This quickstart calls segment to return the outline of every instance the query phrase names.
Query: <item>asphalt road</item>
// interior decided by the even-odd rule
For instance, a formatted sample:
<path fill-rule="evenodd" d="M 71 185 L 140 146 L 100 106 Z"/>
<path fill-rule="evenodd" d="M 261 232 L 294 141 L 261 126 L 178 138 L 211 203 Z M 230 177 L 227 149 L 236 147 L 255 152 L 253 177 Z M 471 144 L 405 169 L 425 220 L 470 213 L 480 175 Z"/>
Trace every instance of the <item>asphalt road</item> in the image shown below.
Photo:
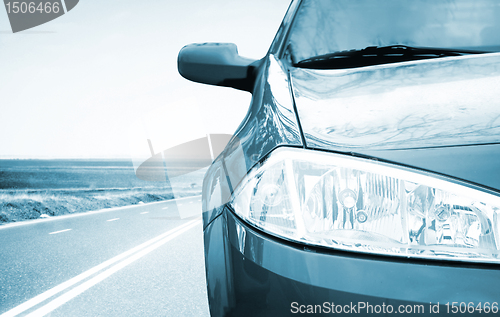
<path fill-rule="evenodd" d="M 192 198 L 133 206 L 76 215 L 57 217 L 0 227 L 0 317 L 17 316 L 209 316 L 204 269 L 200 196 Z M 189 212 L 179 216 L 176 203 Z"/>

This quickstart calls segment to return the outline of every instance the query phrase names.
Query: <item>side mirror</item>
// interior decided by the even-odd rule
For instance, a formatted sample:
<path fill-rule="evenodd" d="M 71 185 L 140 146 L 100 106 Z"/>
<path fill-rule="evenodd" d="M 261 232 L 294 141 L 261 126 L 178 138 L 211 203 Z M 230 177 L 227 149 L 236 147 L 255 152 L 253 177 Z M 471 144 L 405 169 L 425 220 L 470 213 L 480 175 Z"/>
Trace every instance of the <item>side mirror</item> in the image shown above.
<path fill-rule="evenodd" d="M 178 57 L 178 72 L 185 78 L 192 81 L 206 84 L 230 87 L 251 92 L 253 91 L 256 75 L 256 71 L 261 61 L 241 57 L 238 53 L 236 45 L 231 43 L 206 43 L 202 44 L 191 44 L 184 47 L 180 50 Z"/>

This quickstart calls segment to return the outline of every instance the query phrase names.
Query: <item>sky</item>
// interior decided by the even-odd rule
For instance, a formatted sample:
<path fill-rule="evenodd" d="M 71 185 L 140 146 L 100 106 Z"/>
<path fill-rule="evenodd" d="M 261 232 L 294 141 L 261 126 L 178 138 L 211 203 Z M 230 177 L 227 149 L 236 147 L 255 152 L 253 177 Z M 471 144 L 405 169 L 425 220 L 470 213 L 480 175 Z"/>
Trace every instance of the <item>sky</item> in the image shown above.
<path fill-rule="evenodd" d="M 288 7 L 289 0 L 264 0 L 242 1 L 238 0 L 146 1 L 118 0 L 96 1 L 81 0 L 73 10 L 55 20 L 34 28 L 13 34 L 5 10 L 0 7 L 0 158 L 119 158 L 140 157 L 150 155 L 147 139 L 151 140 L 156 153 L 205 133 L 233 133 L 247 112 L 251 97 L 249 93 L 227 88 L 192 83 L 182 78 L 177 71 L 177 54 L 184 45 L 192 43 L 215 42 L 228 42 L 237 44 L 240 55 L 258 60 L 265 55 Z"/>

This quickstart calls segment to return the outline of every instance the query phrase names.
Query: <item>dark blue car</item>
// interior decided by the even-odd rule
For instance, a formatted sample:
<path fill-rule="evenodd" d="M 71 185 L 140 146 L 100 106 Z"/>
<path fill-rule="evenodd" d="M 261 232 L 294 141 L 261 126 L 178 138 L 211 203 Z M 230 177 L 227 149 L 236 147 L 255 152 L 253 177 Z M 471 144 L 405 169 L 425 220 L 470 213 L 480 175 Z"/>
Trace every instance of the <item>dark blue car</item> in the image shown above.
<path fill-rule="evenodd" d="M 180 50 L 178 64 L 181 75 L 193 81 L 245 90 L 252 93 L 252 101 L 247 114 L 231 140 L 209 169 L 204 179 L 203 209 L 206 273 L 211 316 L 246 316 L 331 315 L 389 316 L 395 314 L 429 316 L 490 316 L 499 313 L 500 290 L 500 1 L 494 0 L 293 0 L 266 57 L 253 61 L 239 56 L 234 44 L 191 44 Z"/>

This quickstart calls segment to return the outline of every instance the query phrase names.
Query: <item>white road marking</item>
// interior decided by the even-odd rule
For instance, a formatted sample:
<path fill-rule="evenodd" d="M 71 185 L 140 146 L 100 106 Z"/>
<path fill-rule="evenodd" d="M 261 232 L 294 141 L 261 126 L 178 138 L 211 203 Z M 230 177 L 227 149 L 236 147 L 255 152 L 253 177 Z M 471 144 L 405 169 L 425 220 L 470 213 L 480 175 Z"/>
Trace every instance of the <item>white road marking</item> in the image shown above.
<path fill-rule="evenodd" d="M 115 218 L 107 220 L 109 222 L 118 220 L 121 218 Z"/>
<path fill-rule="evenodd" d="M 148 212 L 142 212 L 139 214 L 146 214 L 150 212 Z"/>
<path fill-rule="evenodd" d="M 169 208 L 167 207 L 165 207 L 161 209 L 163 209 L 164 210 Z"/>
<path fill-rule="evenodd" d="M 55 295 L 80 282 L 117 262 L 122 260 L 132 255 L 135 255 L 105 271 L 77 287 L 71 290 L 74 296 L 70 298 L 65 297 L 67 300 L 61 303 L 61 298 L 70 292 L 66 293 L 50 302 L 46 305 L 28 315 L 31 316 L 42 316 L 53 310 L 110 275 L 167 242 L 198 224 L 202 222 L 199 218 L 188 222 L 164 233 L 131 249 L 92 268 L 51 289 L 46 291 L 2 314 L 0 317 L 13 317 L 41 303 Z M 58 300 L 59 306 L 54 306 Z M 82 290 L 83 285 L 87 287 Z M 53 309 L 47 311 L 48 307 Z M 47 312 L 41 314 L 42 310 Z"/>
<path fill-rule="evenodd" d="M 187 200 L 201 197 L 201 195 L 198 195 L 194 196 L 190 196 L 179 198 L 174 199 L 166 201 L 169 202 L 170 202 L 182 200 Z"/>
<path fill-rule="evenodd" d="M 65 229 L 63 230 L 57 231 L 49 233 L 49 234 L 53 235 L 51 234 L 56 234 L 72 230 L 73 229 Z"/>
<path fill-rule="evenodd" d="M 47 304 L 27 315 L 26 317 L 41 317 L 46 315 L 82 293 L 103 280 L 130 264 L 158 248 L 176 237 L 189 230 L 202 221 L 198 219 L 196 219 L 183 228 L 159 241 L 152 245 L 129 257 L 123 261 L 99 274 L 87 281 L 58 297 Z"/>
<path fill-rule="evenodd" d="M 192 202 L 194 201 L 190 201 L 190 204 L 194 203 Z"/>

